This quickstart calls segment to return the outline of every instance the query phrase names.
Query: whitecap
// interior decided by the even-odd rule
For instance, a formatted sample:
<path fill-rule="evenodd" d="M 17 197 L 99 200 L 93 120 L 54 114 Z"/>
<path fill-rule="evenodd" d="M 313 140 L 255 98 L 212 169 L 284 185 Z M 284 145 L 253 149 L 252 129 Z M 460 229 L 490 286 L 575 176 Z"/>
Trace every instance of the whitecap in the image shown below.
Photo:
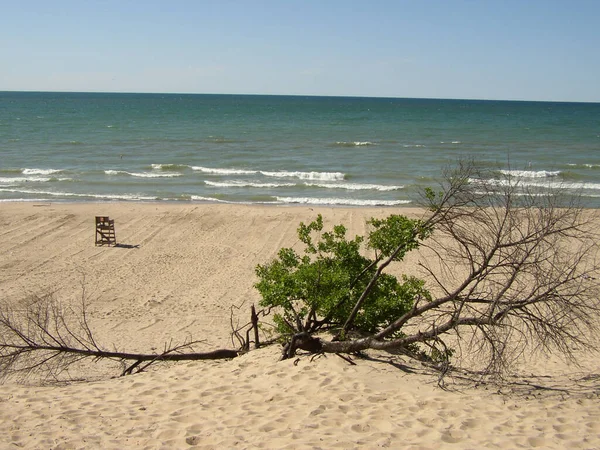
<path fill-rule="evenodd" d="M 538 181 L 519 179 L 490 179 L 486 180 L 474 179 L 469 179 L 469 182 L 476 185 L 480 184 L 492 186 L 509 186 L 530 187 L 550 189 L 587 190 L 600 190 L 600 183 L 592 183 L 566 182 L 561 180 L 555 181 L 548 179 L 544 181 Z"/>
<path fill-rule="evenodd" d="M 205 184 L 216 187 L 239 187 L 262 188 L 273 188 L 288 187 L 292 187 L 296 185 L 295 183 L 258 183 L 242 181 L 216 182 L 205 180 Z"/>
<path fill-rule="evenodd" d="M 364 146 L 370 146 L 379 145 L 375 143 L 370 141 L 338 141 L 334 143 L 337 146 L 347 147 Z"/>
<path fill-rule="evenodd" d="M 391 186 L 371 184 L 345 183 L 306 183 L 307 186 L 324 188 L 331 189 L 361 190 L 393 191 L 403 189 L 405 186 L 397 186 L 391 185 Z"/>
<path fill-rule="evenodd" d="M 59 169 L 40 169 L 34 168 L 30 169 L 28 168 L 24 168 L 23 170 L 22 168 L 22 173 L 26 175 L 48 175 L 60 172 L 62 171 Z"/>
<path fill-rule="evenodd" d="M 151 164 L 152 169 L 157 170 L 163 170 L 167 171 L 171 170 L 172 171 L 181 170 L 189 167 L 191 167 L 187 165 L 175 164 Z"/>
<path fill-rule="evenodd" d="M 523 178 L 539 178 L 554 177 L 560 175 L 560 171 L 550 171 L 542 170 L 538 171 L 524 170 L 500 170 L 499 172 L 504 175 Z"/>
<path fill-rule="evenodd" d="M 200 171 L 204 173 L 223 175 L 249 175 L 258 173 L 259 172 L 254 170 L 234 169 L 212 168 L 198 166 L 192 166 L 191 168 L 196 171 Z"/>
<path fill-rule="evenodd" d="M 142 178 L 167 178 L 178 177 L 183 174 L 177 173 L 172 173 L 164 172 L 166 173 L 147 172 L 139 173 L 123 171 L 111 170 L 106 170 L 103 172 L 107 175 L 118 175 L 122 174 Z"/>
<path fill-rule="evenodd" d="M 47 182 L 51 180 L 51 178 L 47 177 L 0 177 L 0 183 L 12 183 L 35 182 Z"/>
<path fill-rule="evenodd" d="M 582 167 L 590 169 L 600 167 L 600 164 L 583 163 L 581 164 L 569 163 L 568 166 L 573 167 Z"/>
<path fill-rule="evenodd" d="M 260 173 L 266 176 L 279 178 L 292 177 L 308 180 L 324 180 L 335 181 L 344 180 L 346 174 L 339 172 L 304 172 L 296 171 L 292 172 L 288 171 L 281 171 L 273 172 L 261 171 Z"/>
<path fill-rule="evenodd" d="M 282 203 L 301 204 L 326 205 L 335 205 L 358 206 L 395 206 L 412 203 L 410 200 L 367 200 L 353 199 L 331 198 L 321 198 L 299 197 L 276 197 L 277 201 Z"/>
<path fill-rule="evenodd" d="M 146 172 L 142 173 L 137 173 L 125 172 L 129 175 L 134 177 L 147 178 L 168 178 L 179 177 L 183 175 L 179 173 L 150 173 Z"/>

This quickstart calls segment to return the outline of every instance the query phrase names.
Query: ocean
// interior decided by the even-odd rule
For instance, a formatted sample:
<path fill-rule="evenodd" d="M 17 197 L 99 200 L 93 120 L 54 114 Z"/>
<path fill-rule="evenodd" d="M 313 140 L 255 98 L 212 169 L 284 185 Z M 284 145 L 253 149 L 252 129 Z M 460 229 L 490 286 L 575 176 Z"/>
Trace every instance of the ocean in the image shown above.
<path fill-rule="evenodd" d="M 547 187 L 560 186 L 582 195 L 591 207 L 600 207 L 600 104 L 497 101 L 289 96 L 71 93 L 0 92 L 0 201 L 65 202 L 146 201 L 367 206 L 415 206 L 420 188 L 436 185 L 443 168 L 462 158 L 472 158 L 479 164 L 496 172 L 499 181 L 508 174 L 524 186 Z"/>

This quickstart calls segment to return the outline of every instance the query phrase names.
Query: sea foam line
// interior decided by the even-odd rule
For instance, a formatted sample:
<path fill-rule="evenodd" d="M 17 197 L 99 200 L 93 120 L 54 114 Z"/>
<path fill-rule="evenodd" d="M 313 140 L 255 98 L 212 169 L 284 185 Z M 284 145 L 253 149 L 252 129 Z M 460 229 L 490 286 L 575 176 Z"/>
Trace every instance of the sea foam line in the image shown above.
<path fill-rule="evenodd" d="M 202 196 L 192 195 L 191 198 L 192 201 L 213 202 L 229 204 L 246 204 L 250 205 L 255 204 L 255 202 L 245 201 L 247 202 L 241 201 L 229 201 L 215 198 L 211 197 L 206 197 Z"/>
<path fill-rule="evenodd" d="M 338 141 L 334 143 L 336 146 L 347 147 L 372 146 L 377 145 L 379 144 L 369 141 Z"/>
<path fill-rule="evenodd" d="M 585 163 L 579 164 L 571 163 L 567 165 L 571 167 L 581 167 L 591 169 L 600 168 L 600 164 L 595 164 Z"/>
<path fill-rule="evenodd" d="M 211 168 L 199 166 L 191 166 L 192 170 L 199 171 L 205 173 L 221 175 L 250 175 L 260 173 L 255 170 L 231 169 L 215 168 Z"/>
<path fill-rule="evenodd" d="M 35 182 L 46 182 L 51 181 L 51 178 L 47 177 L 0 177 L 0 183 L 12 183 Z"/>
<path fill-rule="evenodd" d="M 178 177 L 183 174 L 177 173 L 167 173 L 169 172 L 161 173 L 147 172 L 139 173 L 123 171 L 113 170 L 105 170 L 104 173 L 109 176 L 120 175 L 127 175 L 135 177 L 146 178 L 167 178 Z"/>
<path fill-rule="evenodd" d="M 174 171 L 183 170 L 190 167 L 189 165 L 175 164 L 151 164 L 152 169 L 157 170 Z"/>
<path fill-rule="evenodd" d="M 321 198 L 299 197 L 280 197 L 276 197 L 277 201 L 282 203 L 299 204 L 328 205 L 364 206 L 395 206 L 412 203 L 410 200 L 367 200 L 353 199 L 331 198 Z"/>
<path fill-rule="evenodd" d="M 266 176 L 280 178 L 284 178 L 289 177 L 298 178 L 304 180 L 322 180 L 339 181 L 345 179 L 345 174 L 340 172 L 307 172 L 293 171 L 295 172 L 287 171 L 281 171 L 273 172 L 261 171 L 260 173 Z"/>
<path fill-rule="evenodd" d="M 307 186 L 331 189 L 359 190 L 393 191 L 400 190 L 405 187 L 401 185 L 397 186 L 391 185 L 391 186 L 371 184 L 345 183 L 306 183 Z"/>
<path fill-rule="evenodd" d="M 499 172 L 504 175 L 515 177 L 526 178 L 540 178 L 555 177 L 560 175 L 561 171 L 550 171 L 542 170 L 538 171 L 524 170 L 500 170 Z"/>
<path fill-rule="evenodd" d="M 278 171 L 249 170 L 245 169 L 215 168 L 211 168 L 199 166 L 191 166 L 193 170 L 211 174 L 222 175 L 253 175 L 260 174 L 264 176 L 278 178 L 297 178 L 307 180 L 339 181 L 345 179 L 345 174 L 340 172 L 320 172 L 314 171 L 310 172 L 296 171 L 288 171 L 284 170 Z"/>
<path fill-rule="evenodd" d="M 60 192 L 44 191 L 21 189 L 10 189 L 0 188 L 0 191 L 5 192 L 19 193 L 41 195 L 47 195 L 55 197 L 70 197 L 87 198 L 110 199 L 119 200 L 140 201 L 140 200 L 144 201 L 157 200 L 157 197 L 140 196 L 132 194 L 128 195 L 110 194 L 86 194 L 80 193 Z"/>
<path fill-rule="evenodd" d="M 20 198 L 16 199 L 0 199 L 0 203 L 17 202 L 45 202 L 49 200 L 47 199 L 25 199 Z"/>
<path fill-rule="evenodd" d="M 63 170 L 57 169 L 45 169 L 29 168 L 25 168 L 21 170 L 24 175 L 48 175 L 61 172 Z"/>
<path fill-rule="evenodd" d="M 473 179 L 469 179 L 469 182 L 473 184 L 487 184 L 491 186 L 504 186 L 527 187 L 531 187 L 551 189 L 560 189 L 579 190 L 583 189 L 588 190 L 600 190 L 600 183 L 582 183 L 558 181 L 526 181 L 522 179 L 514 180 L 516 179 L 491 179 L 487 180 Z"/>
<path fill-rule="evenodd" d="M 206 180 L 203 182 L 207 185 L 217 187 L 240 187 L 263 188 L 271 188 L 292 187 L 297 185 L 294 183 L 259 183 L 240 181 L 218 182 L 210 181 Z"/>

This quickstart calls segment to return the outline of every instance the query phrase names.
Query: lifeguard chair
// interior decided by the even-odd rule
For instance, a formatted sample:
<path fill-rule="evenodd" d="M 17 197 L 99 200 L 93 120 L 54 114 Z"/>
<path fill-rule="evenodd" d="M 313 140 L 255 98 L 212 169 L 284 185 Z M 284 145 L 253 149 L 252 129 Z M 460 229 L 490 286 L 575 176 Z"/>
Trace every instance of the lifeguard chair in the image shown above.
<path fill-rule="evenodd" d="M 95 246 L 112 245 L 116 245 L 116 237 L 114 225 L 114 220 L 106 216 L 96 216 L 95 219 L 96 230 L 95 239 Z"/>

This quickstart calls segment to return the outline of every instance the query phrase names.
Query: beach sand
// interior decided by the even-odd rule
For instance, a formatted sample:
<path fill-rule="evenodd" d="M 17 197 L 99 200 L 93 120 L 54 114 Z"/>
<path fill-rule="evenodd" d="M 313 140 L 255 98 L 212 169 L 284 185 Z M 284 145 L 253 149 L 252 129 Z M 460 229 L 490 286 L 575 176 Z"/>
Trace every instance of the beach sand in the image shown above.
<path fill-rule="evenodd" d="M 596 355 L 581 355 L 580 366 L 569 365 L 555 356 L 528 358 L 520 364 L 505 385 L 481 383 L 458 372 L 447 376 L 444 390 L 438 386 L 438 376 L 416 361 L 383 353 L 370 353 L 371 359 L 354 359 L 355 366 L 334 355 L 279 361 L 280 347 L 270 345 L 232 360 L 187 362 L 156 365 L 144 373 L 119 378 L 119 368 L 96 363 L 73 371 L 71 383 L 43 383 L 34 377 L 19 383 L 12 379 L 0 386 L 0 448 L 88 449 L 283 448 L 395 448 L 406 449 L 473 448 L 600 448 L 600 364 Z M 312 220 L 321 212 L 327 224 L 345 223 L 350 235 L 365 233 L 365 219 L 399 212 L 417 217 L 421 212 L 412 209 L 273 207 L 230 205 L 127 203 L 69 204 L 2 203 L 0 211 L 0 301 L 16 302 L 51 292 L 63 303 L 77 305 L 85 296 L 94 337 L 104 348 L 135 352 L 160 352 L 167 343 L 181 343 L 188 339 L 200 340 L 198 352 L 233 347 L 230 337 L 230 315 L 232 304 L 240 321 L 248 320 L 250 304 L 258 304 L 259 297 L 253 286 L 255 265 L 269 261 L 282 246 L 298 246 L 296 231 L 299 222 Z M 105 214 L 115 219 L 117 240 L 124 247 L 98 247 L 94 246 L 94 216 Z"/>

